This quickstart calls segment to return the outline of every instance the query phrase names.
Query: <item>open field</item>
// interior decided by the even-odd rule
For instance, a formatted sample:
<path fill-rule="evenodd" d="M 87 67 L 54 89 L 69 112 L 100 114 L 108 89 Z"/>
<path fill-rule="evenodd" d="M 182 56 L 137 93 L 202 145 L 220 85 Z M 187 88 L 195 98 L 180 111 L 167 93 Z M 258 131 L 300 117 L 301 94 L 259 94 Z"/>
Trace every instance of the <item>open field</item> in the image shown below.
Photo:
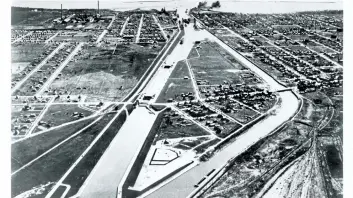
<path fill-rule="evenodd" d="M 60 10 L 56 10 L 56 11 L 52 10 L 48 10 L 40 9 L 36 11 L 33 10 L 31 11 L 26 8 L 16 8 L 12 7 L 11 18 L 11 25 L 15 25 L 18 27 L 31 27 L 40 28 L 49 27 L 50 25 L 51 24 L 49 20 L 53 20 L 55 18 L 60 17 Z"/>
<path fill-rule="evenodd" d="M 88 116 L 92 114 L 93 112 L 86 109 L 80 107 L 80 105 L 77 105 L 73 103 L 74 104 L 54 104 L 49 106 L 48 109 L 41 120 L 39 121 L 39 125 L 36 130 L 37 131 L 50 129 L 52 127 L 58 126 L 65 123 L 81 119 Z"/>
<path fill-rule="evenodd" d="M 240 122 L 244 124 L 245 124 L 257 118 L 260 114 L 239 103 L 230 100 L 223 103 L 224 102 L 215 102 L 216 104 L 214 105 L 228 115 Z"/>
<path fill-rule="evenodd" d="M 185 62 L 181 61 L 176 64 L 176 65 L 168 80 L 156 101 L 157 103 L 160 102 L 182 101 L 185 100 L 193 100 L 195 96 L 190 75 L 187 66 Z"/>
<path fill-rule="evenodd" d="M 15 196 L 19 195 L 37 186 L 51 182 L 56 182 L 76 160 L 112 118 L 113 118 L 114 114 L 106 114 L 97 122 L 78 135 L 56 148 L 52 151 L 46 155 L 36 161 L 29 166 L 12 176 L 12 195 Z"/>
<path fill-rule="evenodd" d="M 254 84 L 261 83 L 261 80 L 257 77 L 253 75 L 243 66 L 239 63 L 219 46 L 211 42 L 203 41 L 195 47 L 200 57 L 193 55 L 193 50 L 189 55 L 190 59 L 188 60 L 194 73 L 196 79 L 199 85 L 203 84 L 210 85 L 217 85 L 225 83 L 236 84 L 248 83 Z"/>
<path fill-rule="evenodd" d="M 11 59 L 12 63 L 25 62 L 31 62 L 42 55 L 43 56 L 45 55 L 45 51 L 47 51 L 50 47 L 51 46 L 46 46 L 43 44 L 38 44 L 32 43 L 34 44 L 12 44 L 11 49 Z"/>
<path fill-rule="evenodd" d="M 72 171 L 68 176 L 62 183 L 72 186 L 71 187 L 66 197 L 72 196 L 76 194 L 95 166 L 116 135 L 117 135 L 120 129 L 127 118 L 125 111 L 122 111 L 118 117 L 114 120 L 112 124 L 94 146 L 90 150 L 80 162 Z"/>
<path fill-rule="evenodd" d="M 29 162 L 42 154 L 57 144 L 73 134 L 77 132 L 95 120 L 97 118 L 89 118 L 91 119 L 84 120 L 74 124 L 61 127 L 48 132 L 43 133 L 12 144 L 11 147 L 11 153 L 12 157 L 11 162 L 11 167 L 12 171 L 15 171 L 25 164 Z"/>
<path fill-rule="evenodd" d="M 155 141 L 166 139 L 180 138 L 185 137 L 190 137 L 208 135 L 210 134 L 195 124 L 179 115 L 178 113 L 171 110 L 166 110 L 163 117 L 161 117 L 161 121 L 159 122 L 154 122 L 157 124 L 159 123 L 159 126 L 157 128 L 158 132 Z"/>
<path fill-rule="evenodd" d="M 154 59 L 161 48 L 161 46 L 157 48 L 143 47 L 132 44 L 130 45 L 120 45 L 115 48 L 105 48 L 85 46 L 80 57 L 78 57 L 76 62 L 70 63 L 67 67 L 62 70 L 61 78 L 54 81 L 50 86 L 50 90 L 49 94 L 53 94 L 54 89 L 58 93 L 66 93 L 78 95 L 79 94 L 87 95 L 92 98 L 105 101 L 106 100 L 120 100 L 132 89 Z"/>

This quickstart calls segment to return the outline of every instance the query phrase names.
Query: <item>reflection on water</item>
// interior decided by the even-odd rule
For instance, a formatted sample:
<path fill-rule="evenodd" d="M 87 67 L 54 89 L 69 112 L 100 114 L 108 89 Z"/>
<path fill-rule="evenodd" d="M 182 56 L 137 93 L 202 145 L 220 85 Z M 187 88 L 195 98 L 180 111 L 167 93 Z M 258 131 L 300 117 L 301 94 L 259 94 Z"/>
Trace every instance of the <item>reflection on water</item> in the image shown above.
<path fill-rule="evenodd" d="M 262 0 L 220 0 L 221 4 L 221 8 L 216 10 L 230 12 L 257 13 L 279 13 L 303 11 L 314 10 L 339 10 L 343 9 L 343 1 L 327 0 L 296 0 L 298 1 L 291 0 L 282 0 L 277 1 L 273 0 L 268 1 Z M 163 6 L 167 9 L 177 9 L 175 8 L 183 9 L 195 7 L 200 0 L 143 0 L 132 1 L 128 0 L 114 0 L 100 0 L 100 8 L 106 8 L 120 10 L 128 10 L 140 8 L 141 9 L 150 9 L 155 8 L 160 10 Z M 60 4 L 62 3 L 64 8 L 97 8 L 97 1 L 93 0 L 78 0 L 74 1 L 64 0 L 61 1 L 57 0 L 13 0 L 13 6 L 30 7 L 55 8 L 60 8 Z M 214 0 L 206 0 L 211 4 Z"/>

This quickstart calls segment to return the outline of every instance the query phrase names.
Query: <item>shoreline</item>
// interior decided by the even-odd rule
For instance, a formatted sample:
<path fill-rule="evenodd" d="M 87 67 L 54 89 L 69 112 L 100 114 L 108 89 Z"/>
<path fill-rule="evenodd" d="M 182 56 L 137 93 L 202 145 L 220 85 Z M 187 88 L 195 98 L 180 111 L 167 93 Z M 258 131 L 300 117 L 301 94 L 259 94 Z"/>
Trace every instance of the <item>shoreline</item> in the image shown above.
<path fill-rule="evenodd" d="M 232 12 L 253 14 L 254 13 L 268 14 L 283 13 L 289 13 L 307 11 L 341 10 L 343 10 L 343 1 L 336 1 L 330 0 L 326 1 L 322 0 L 314 1 L 312 0 L 299 2 L 291 0 L 285 1 L 281 0 L 277 1 L 271 0 L 267 1 L 251 0 L 237 0 L 239 1 L 220 0 L 221 8 L 214 9 L 213 11 L 222 12 Z M 101 9 L 110 9 L 116 11 L 126 11 L 138 9 L 145 10 L 166 8 L 167 10 L 184 9 L 190 9 L 197 6 L 198 0 L 193 0 L 189 1 L 183 0 L 145 0 L 147 1 L 140 0 L 136 1 L 123 1 L 119 2 L 101 1 L 100 6 Z M 27 1 L 25 0 L 12 1 L 12 6 L 20 7 L 37 8 L 39 4 L 41 8 L 52 9 L 60 9 L 60 3 L 63 3 L 63 9 L 96 9 L 97 5 L 95 1 L 65 2 L 43 1 L 42 0 L 25 2 Z M 209 5 L 213 0 L 207 0 Z"/>

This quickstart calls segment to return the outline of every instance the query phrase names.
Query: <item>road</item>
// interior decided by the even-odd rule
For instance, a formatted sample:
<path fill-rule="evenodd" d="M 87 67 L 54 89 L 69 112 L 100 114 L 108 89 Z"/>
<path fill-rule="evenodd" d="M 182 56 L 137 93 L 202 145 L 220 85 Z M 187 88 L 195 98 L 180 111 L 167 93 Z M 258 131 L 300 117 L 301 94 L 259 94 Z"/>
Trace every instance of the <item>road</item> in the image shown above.
<path fill-rule="evenodd" d="M 213 169 L 221 168 L 229 159 L 240 154 L 252 145 L 269 134 L 278 126 L 290 119 L 299 107 L 299 102 L 295 95 L 289 91 L 279 93 L 282 102 L 281 106 L 277 109 L 275 114 L 272 114 L 249 129 L 244 133 L 238 137 L 236 141 L 218 153 L 208 161 L 200 164 L 174 180 L 170 181 L 165 185 L 154 191 L 152 190 L 141 197 L 162 198 L 166 198 L 187 197 L 194 189 L 194 185 L 198 182 Z M 207 38 L 216 42 L 220 45 L 238 60 L 258 75 L 269 85 L 272 91 L 285 88 L 270 76 L 221 41 L 206 31 L 202 30 L 199 33 L 198 39 Z"/>
<path fill-rule="evenodd" d="M 160 24 L 155 15 L 152 15 L 156 24 L 157 24 L 160 30 L 163 35 L 163 37 L 167 40 L 168 39 L 166 34 Z"/>
<path fill-rule="evenodd" d="M 47 88 L 55 79 L 64 68 L 77 53 L 81 48 L 84 44 L 85 43 L 79 43 L 75 48 L 61 64 L 50 77 L 36 94 L 37 96 L 42 95 L 45 90 L 47 90 Z"/>
<path fill-rule="evenodd" d="M 136 43 L 140 42 L 139 41 L 141 30 L 143 23 L 144 14 L 141 15 L 143 16 L 141 16 L 139 25 L 136 37 Z"/>
<path fill-rule="evenodd" d="M 33 31 L 30 32 L 24 35 L 19 38 L 18 38 L 15 40 L 10 43 L 13 44 L 23 39 L 24 38 L 33 34 Z"/>

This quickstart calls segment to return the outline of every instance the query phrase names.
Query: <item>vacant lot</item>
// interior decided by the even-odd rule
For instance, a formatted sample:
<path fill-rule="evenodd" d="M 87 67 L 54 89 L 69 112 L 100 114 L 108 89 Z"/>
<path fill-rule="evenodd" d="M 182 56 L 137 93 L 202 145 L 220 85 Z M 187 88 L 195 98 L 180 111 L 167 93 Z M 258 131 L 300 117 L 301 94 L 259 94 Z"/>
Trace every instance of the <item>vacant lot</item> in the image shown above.
<path fill-rule="evenodd" d="M 76 62 L 71 62 L 62 72 L 61 78 L 54 81 L 50 86 L 52 90 L 56 90 L 58 93 L 81 94 L 87 95 L 93 98 L 103 100 L 114 101 L 122 99 L 135 85 L 157 55 L 162 46 L 156 48 L 146 47 L 142 47 L 138 45 L 133 44 L 129 45 L 119 45 L 114 48 L 105 48 L 85 46 L 81 54 Z"/>
<path fill-rule="evenodd" d="M 16 196 L 37 186 L 51 182 L 56 182 L 78 158 L 107 124 L 113 118 L 114 114 L 106 114 L 97 122 L 78 135 L 68 141 L 33 163 L 31 165 L 12 176 L 12 196 Z"/>

